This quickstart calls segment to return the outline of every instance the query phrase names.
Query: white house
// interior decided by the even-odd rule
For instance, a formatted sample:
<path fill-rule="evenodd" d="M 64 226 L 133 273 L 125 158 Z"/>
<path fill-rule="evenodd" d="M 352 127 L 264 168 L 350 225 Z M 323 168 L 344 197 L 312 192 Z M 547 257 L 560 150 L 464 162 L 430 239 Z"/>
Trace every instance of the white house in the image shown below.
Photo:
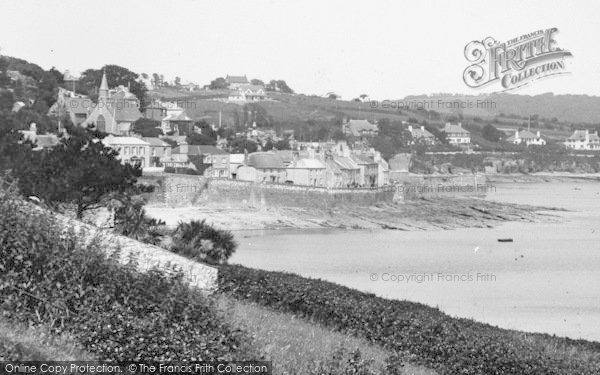
<path fill-rule="evenodd" d="M 598 132 L 591 133 L 587 130 L 575 130 L 571 136 L 567 138 L 564 144 L 568 148 L 576 150 L 600 150 L 600 138 L 597 133 Z"/>
<path fill-rule="evenodd" d="M 517 130 L 514 135 L 508 138 L 507 141 L 514 144 L 525 144 L 526 146 L 535 145 L 545 145 L 546 142 L 541 136 L 540 130 L 535 133 L 535 134 L 529 131 L 524 130 L 522 131 Z"/>
<path fill-rule="evenodd" d="M 435 138 L 433 134 L 426 130 L 424 126 L 415 127 L 409 124 L 408 129 L 413 139 L 412 143 L 422 142 L 428 145 L 433 145 L 435 142 Z"/>
<path fill-rule="evenodd" d="M 468 145 L 471 141 L 470 132 L 463 128 L 461 123 L 456 124 L 446 123 L 443 131 L 446 135 L 448 142 L 453 145 Z"/>
<path fill-rule="evenodd" d="M 118 157 L 123 164 L 127 163 L 134 164 L 139 162 L 142 167 L 150 166 L 150 159 L 151 155 L 149 143 L 137 137 L 117 136 L 110 134 L 101 140 L 104 145 L 113 149 L 119 153 Z"/>

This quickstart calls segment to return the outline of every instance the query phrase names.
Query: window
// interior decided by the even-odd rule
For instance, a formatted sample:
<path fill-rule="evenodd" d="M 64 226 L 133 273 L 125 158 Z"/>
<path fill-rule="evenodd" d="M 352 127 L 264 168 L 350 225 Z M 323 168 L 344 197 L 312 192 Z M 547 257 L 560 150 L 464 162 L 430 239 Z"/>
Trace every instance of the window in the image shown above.
<path fill-rule="evenodd" d="M 97 130 L 102 132 L 106 132 L 106 121 L 104 116 L 102 115 L 97 116 L 96 125 Z"/>
<path fill-rule="evenodd" d="M 124 155 L 128 155 L 129 153 L 129 147 L 124 147 Z"/>

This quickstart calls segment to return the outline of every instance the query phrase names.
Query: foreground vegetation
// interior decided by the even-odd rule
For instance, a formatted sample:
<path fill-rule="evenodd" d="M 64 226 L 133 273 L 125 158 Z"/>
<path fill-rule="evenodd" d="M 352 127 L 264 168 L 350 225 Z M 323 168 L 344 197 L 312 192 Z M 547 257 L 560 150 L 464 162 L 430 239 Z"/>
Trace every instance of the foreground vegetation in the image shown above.
<path fill-rule="evenodd" d="M 0 196 L 0 297 L 3 317 L 9 324 L 39 326 L 57 336 L 66 333 L 75 339 L 81 347 L 101 360 L 121 361 L 126 360 L 213 360 L 256 359 L 261 357 L 248 346 L 249 338 L 220 319 L 211 301 L 185 285 L 181 273 L 170 276 L 157 271 L 139 273 L 134 270 L 134 262 L 127 267 L 119 265 L 115 259 L 107 256 L 96 243 L 84 247 L 79 239 L 90 234 L 65 232 L 49 214 L 35 210 L 13 195 Z"/>
<path fill-rule="evenodd" d="M 278 312 L 257 304 L 238 300 L 225 295 L 218 295 L 218 305 L 224 316 L 231 324 L 244 330 L 253 336 L 255 344 L 273 364 L 274 373 L 281 374 L 348 374 L 343 371 L 359 368 L 365 371 L 357 373 L 366 374 L 379 368 L 383 374 L 424 375 L 436 375 L 436 372 L 423 366 L 410 364 L 410 357 L 391 352 L 369 342 L 363 338 L 359 338 L 333 331 L 317 323 L 297 318 L 294 314 Z"/>
<path fill-rule="evenodd" d="M 453 318 L 436 309 L 417 303 L 389 300 L 324 281 L 304 278 L 293 274 L 254 270 L 239 266 L 221 266 L 219 272 L 219 285 L 220 291 L 240 300 L 251 301 L 278 311 L 292 313 L 343 333 L 363 338 L 388 350 L 410 354 L 421 363 L 442 373 L 459 374 L 541 374 L 600 374 L 600 343 L 566 339 L 540 334 L 530 334 L 502 329 L 470 320 Z"/>

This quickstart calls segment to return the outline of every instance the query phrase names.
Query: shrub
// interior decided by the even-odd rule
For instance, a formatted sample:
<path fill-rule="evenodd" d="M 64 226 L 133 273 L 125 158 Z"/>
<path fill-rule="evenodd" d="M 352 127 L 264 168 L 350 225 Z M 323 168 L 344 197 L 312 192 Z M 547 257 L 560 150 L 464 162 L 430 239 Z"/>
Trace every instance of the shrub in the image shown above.
<path fill-rule="evenodd" d="M 179 254 L 198 260 L 207 262 L 212 264 L 225 263 L 235 251 L 237 247 L 233 234 L 229 231 L 217 229 L 203 220 L 201 221 L 192 221 L 188 223 L 179 223 L 173 234 L 173 243 L 171 250 Z"/>
<path fill-rule="evenodd" d="M 129 201 L 127 204 L 123 205 L 115 210 L 115 231 L 120 234 L 127 236 L 136 240 L 154 245 L 158 245 L 161 241 L 165 225 L 164 221 L 152 218 L 148 218 L 142 202 L 133 202 Z"/>
<path fill-rule="evenodd" d="M 12 196 L 0 196 L 0 295 L 4 318 L 16 324 L 43 325 L 56 334 L 67 332 L 87 350 L 99 359 L 116 361 L 133 360 L 157 361 L 258 359 L 258 355 L 248 346 L 249 338 L 233 329 L 220 318 L 211 300 L 184 284 L 181 273 L 173 272 L 170 276 L 156 270 L 144 273 L 134 271 L 135 259 L 127 267 L 117 263 L 115 255 L 109 257 L 101 250 L 106 250 L 89 232 L 74 233 L 63 230 L 57 221 L 47 213 Z"/>

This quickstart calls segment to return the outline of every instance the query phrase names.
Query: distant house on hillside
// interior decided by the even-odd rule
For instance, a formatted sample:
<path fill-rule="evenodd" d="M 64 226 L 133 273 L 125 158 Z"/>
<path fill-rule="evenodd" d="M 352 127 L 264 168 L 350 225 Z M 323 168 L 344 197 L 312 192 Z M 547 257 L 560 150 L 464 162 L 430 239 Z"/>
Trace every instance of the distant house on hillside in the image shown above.
<path fill-rule="evenodd" d="M 529 131 L 525 130 L 519 131 L 518 129 L 513 136 L 507 138 L 507 142 L 515 144 L 525 144 L 526 146 L 533 145 L 545 145 L 546 142 L 541 136 L 540 130 L 535 134 Z"/>
<path fill-rule="evenodd" d="M 161 128 L 165 134 L 172 132 L 173 134 L 180 135 L 191 135 L 194 131 L 194 123 L 192 119 L 186 115 L 185 110 L 178 113 L 176 112 L 168 114 L 161 122 Z"/>
<path fill-rule="evenodd" d="M 463 128 L 461 123 L 456 124 L 446 123 L 443 131 L 446 135 L 448 142 L 453 145 L 466 145 L 470 144 L 471 140 L 470 132 Z"/>
<path fill-rule="evenodd" d="M 585 130 L 575 130 L 571 136 L 567 138 L 564 144 L 568 148 L 576 150 L 600 150 L 600 138 L 597 132 L 592 133 L 587 129 Z"/>
<path fill-rule="evenodd" d="M 227 75 L 225 79 L 225 80 L 228 85 L 230 89 L 234 89 L 240 86 L 241 85 L 246 85 L 250 84 L 249 80 L 247 79 L 246 75 L 242 76 L 233 76 Z"/>
<path fill-rule="evenodd" d="M 132 129 L 132 124 L 142 116 L 139 110 L 139 100 L 134 94 L 130 93 L 128 88 L 121 86 L 115 89 L 110 90 L 107 83 L 106 75 L 104 72 L 99 92 L 98 103 L 93 109 L 86 120 L 80 124 L 85 127 L 94 125 L 98 131 L 116 135 L 129 135 Z"/>
<path fill-rule="evenodd" d="M 410 132 L 413 139 L 413 143 L 422 142 L 428 145 L 433 145 L 435 142 L 435 138 L 433 134 L 432 134 L 427 130 L 426 130 L 424 126 L 418 127 L 414 127 L 410 124 L 408 127 L 409 132 Z"/>
<path fill-rule="evenodd" d="M 355 137 L 363 138 L 376 136 L 378 133 L 378 129 L 377 125 L 373 124 L 366 120 L 350 120 L 344 124 L 342 128 L 344 135 L 351 135 Z"/>
<path fill-rule="evenodd" d="M 258 85 L 244 84 L 237 84 L 234 88 L 230 89 L 228 96 L 228 101 L 235 102 L 243 102 L 260 101 L 266 99 L 266 92 L 263 86 Z"/>

